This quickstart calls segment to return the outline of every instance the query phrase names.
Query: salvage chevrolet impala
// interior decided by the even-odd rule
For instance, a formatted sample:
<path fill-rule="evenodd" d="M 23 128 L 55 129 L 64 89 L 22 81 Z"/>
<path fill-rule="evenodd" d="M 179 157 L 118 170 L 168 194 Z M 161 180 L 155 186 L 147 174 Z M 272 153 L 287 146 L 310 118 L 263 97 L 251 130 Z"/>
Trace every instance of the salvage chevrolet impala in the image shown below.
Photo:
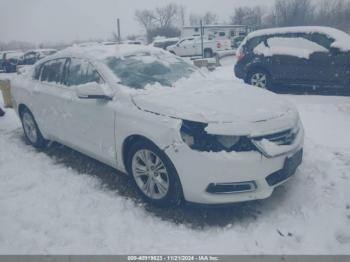
<path fill-rule="evenodd" d="M 295 172 L 302 161 L 304 132 L 298 113 L 293 105 L 273 93 L 257 88 L 211 78 L 183 60 L 160 49 L 149 47 L 121 45 L 106 46 L 97 45 L 86 47 L 72 47 L 45 58 L 34 65 L 33 69 L 14 81 L 12 90 L 14 106 L 22 122 L 25 136 L 34 147 L 44 147 L 48 141 L 57 141 L 130 175 L 141 195 L 152 204 L 163 206 L 175 205 L 183 201 L 205 204 L 221 204 L 267 198 L 271 195 L 275 187 L 287 181 Z"/>

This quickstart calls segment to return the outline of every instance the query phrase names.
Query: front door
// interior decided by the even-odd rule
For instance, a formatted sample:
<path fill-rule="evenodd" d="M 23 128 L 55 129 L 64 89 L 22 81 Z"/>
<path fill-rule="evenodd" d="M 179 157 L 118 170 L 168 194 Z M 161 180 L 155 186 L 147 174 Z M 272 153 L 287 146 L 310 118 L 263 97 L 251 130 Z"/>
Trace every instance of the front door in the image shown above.
<path fill-rule="evenodd" d="M 63 135 L 61 136 L 64 142 L 80 151 L 89 155 L 105 163 L 115 166 L 116 162 L 115 140 L 114 129 L 115 113 L 111 105 L 112 101 L 100 99 L 84 99 L 78 98 L 75 89 L 79 86 L 93 82 L 100 85 L 105 84 L 103 79 L 91 63 L 82 59 L 69 59 L 66 65 L 64 77 L 62 85 L 65 92 L 62 92 L 61 100 L 63 114 L 61 116 L 61 127 Z"/>

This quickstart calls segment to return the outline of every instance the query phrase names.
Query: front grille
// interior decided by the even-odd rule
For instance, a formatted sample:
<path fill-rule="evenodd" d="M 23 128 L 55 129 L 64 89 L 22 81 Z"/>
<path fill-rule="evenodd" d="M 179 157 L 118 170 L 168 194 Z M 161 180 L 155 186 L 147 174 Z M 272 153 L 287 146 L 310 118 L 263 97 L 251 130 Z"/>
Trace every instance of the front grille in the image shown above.
<path fill-rule="evenodd" d="M 254 137 L 253 140 L 258 141 L 265 139 L 278 145 L 291 145 L 294 141 L 297 135 L 297 131 L 293 129 L 289 129 L 289 130 L 284 131 L 269 135 Z"/>

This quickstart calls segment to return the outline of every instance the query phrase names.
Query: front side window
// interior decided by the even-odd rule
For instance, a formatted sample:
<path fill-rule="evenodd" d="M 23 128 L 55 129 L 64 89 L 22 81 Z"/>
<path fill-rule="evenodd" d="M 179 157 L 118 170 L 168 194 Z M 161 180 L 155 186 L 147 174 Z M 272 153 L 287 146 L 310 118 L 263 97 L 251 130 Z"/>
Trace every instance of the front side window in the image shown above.
<path fill-rule="evenodd" d="M 189 77 L 193 72 L 197 71 L 194 67 L 181 59 L 167 54 L 158 54 L 141 53 L 132 55 L 121 58 L 115 57 L 109 57 L 104 61 L 114 74 L 120 79 L 120 83 L 126 86 L 137 89 L 143 89 L 146 85 L 158 83 L 164 86 L 172 86 L 178 79 Z"/>
<path fill-rule="evenodd" d="M 68 65 L 66 76 L 65 84 L 69 86 L 73 86 L 80 85 L 92 82 L 101 83 L 102 81 L 101 77 L 100 76 L 94 67 L 87 61 L 82 59 L 78 59 L 72 58 L 70 61 Z"/>

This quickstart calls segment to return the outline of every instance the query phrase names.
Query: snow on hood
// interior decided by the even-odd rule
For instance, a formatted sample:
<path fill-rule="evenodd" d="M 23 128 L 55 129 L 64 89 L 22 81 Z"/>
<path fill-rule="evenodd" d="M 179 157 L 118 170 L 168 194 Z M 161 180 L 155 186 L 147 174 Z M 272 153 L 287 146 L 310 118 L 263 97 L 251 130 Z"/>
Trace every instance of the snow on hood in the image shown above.
<path fill-rule="evenodd" d="M 324 34 L 333 39 L 332 47 L 338 48 L 342 51 L 350 51 L 350 35 L 344 32 L 334 28 L 329 27 L 311 26 L 298 26 L 296 27 L 287 27 L 267 29 L 258 30 L 251 33 L 245 38 L 241 45 L 242 47 L 249 40 L 255 37 L 266 35 L 282 34 L 289 33 L 319 33 Z"/>
<path fill-rule="evenodd" d="M 193 81 L 189 80 L 179 81 L 174 88 L 167 87 L 148 90 L 142 93 L 136 93 L 132 94 L 132 98 L 137 107 L 143 110 L 176 118 L 207 123 L 247 123 L 264 121 L 281 117 L 291 111 L 295 112 L 294 106 L 273 93 L 254 87 L 227 81 L 210 80 L 206 79 L 198 80 Z"/>

